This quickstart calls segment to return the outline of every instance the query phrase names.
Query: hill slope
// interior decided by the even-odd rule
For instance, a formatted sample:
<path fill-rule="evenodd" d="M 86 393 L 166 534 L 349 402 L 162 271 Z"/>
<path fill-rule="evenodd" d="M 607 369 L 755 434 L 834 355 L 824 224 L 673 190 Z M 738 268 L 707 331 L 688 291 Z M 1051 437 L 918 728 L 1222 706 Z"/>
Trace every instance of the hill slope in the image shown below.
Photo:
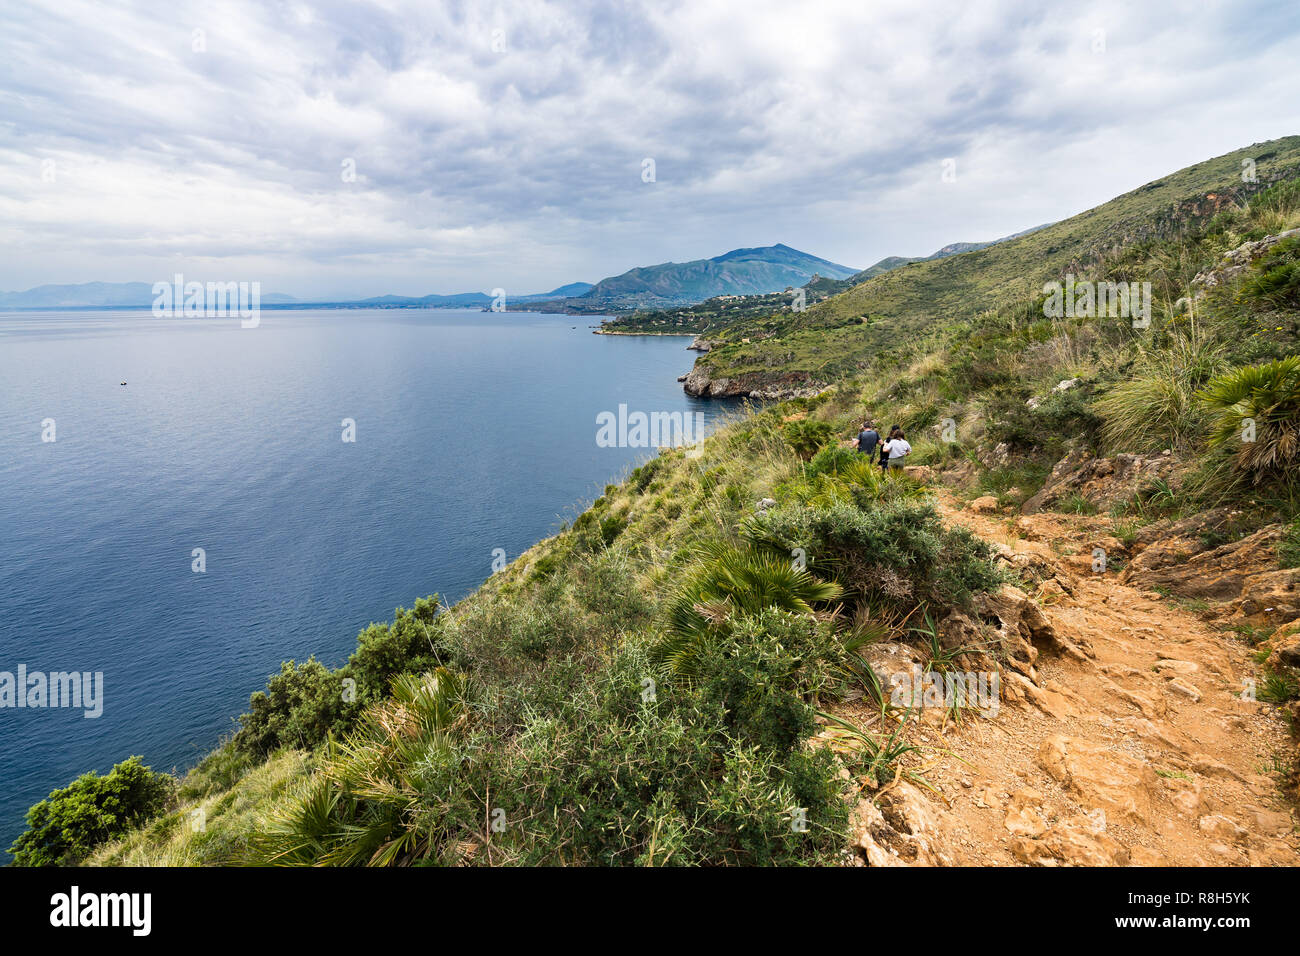
<path fill-rule="evenodd" d="M 1063 279 L 1066 273 L 1100 279 L 1150 281 L 1169 287 L 1166 275 L 1121 274 L 1112 269 L 1126 247 L 1175 235 L 1206 222 L 1274 183 L 1300 175 L 1300 136 L 1252 146 L 1188 167 L 1059 223 L 1006 242 L 965 253 L 906 265 L 885 272 L 799 314 L 779 313 L 730 326 L 687 378 L 687 391 L 700 396 L 776 395 L 801 393 L 869 367 L 873 358 L 916 336 L 1019 301 L 1032 312 L 1045 282 Z M 1254 159 L 1258 165 L 1258 182 L 1241 182 L 1242 159 Z"/>

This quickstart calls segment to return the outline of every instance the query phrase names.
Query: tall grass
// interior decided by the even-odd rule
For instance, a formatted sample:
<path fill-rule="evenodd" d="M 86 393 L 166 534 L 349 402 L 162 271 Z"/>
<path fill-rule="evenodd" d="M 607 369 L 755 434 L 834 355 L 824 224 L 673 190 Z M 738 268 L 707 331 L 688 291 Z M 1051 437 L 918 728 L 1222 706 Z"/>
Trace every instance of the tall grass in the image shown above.
<path fill-rule="evenodd" d="M 1204 409 L 1197 400 L 1197 392 L 1227 365 L 1227 349 L 1198 326 L 1192 326 L 1188 331 L 1162 336 L 1165 341 L 1140 343 L 1129 372 L 1096 401 L 1095 408 L 1103 420 L 1102 434 L 1109 448 L 1116 452 L 1157 452 L 1167 448 L 1182 449 L 1205 446 L 1207 429 Z"/>

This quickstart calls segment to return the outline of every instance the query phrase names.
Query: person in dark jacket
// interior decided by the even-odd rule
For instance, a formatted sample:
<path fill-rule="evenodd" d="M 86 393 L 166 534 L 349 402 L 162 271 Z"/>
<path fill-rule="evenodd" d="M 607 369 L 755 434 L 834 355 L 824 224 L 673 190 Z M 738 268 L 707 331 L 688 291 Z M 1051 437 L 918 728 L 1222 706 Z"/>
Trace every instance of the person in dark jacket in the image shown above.
<path fill-rule="evenodd" d="M 872 422 L 864 422 L 857 437 L 856 446 L 859 452 L 868 455 L 873 455 L 881 438 L 879 434 L 874 428 Z"/>

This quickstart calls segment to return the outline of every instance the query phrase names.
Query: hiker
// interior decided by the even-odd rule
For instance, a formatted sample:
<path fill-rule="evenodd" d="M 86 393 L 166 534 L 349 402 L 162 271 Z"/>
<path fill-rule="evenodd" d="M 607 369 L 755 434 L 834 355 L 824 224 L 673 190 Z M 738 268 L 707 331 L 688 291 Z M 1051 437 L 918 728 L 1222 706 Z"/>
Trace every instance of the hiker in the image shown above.
<path fill-rule="evenodd" d="M 877 445 L 881 441 L 881 437 L 874 427 L 872 422 L 868 421 L 862 424 L 861 429 L 856 440 L 856 446 L 859 452 L 868 455 L 874 455 Z"/>
<path fill-rule="evenodd" d="M 882 440 L 878 446 L 880 450 L 879 465 L 883 472 L 888 467 L 889 453 L 888 441 Z M 890 427 L 889 433 L 891 437 L 896 433 L 902 434 L 899 424 Z"/>
<path fill-rule="evenodd" d="M 889 439 L 884 443 L 888 453 L 888 467 L 892 469 L 903 467 L 905 457 L 911 452 L 912 448 L 905 438 L 903 431 L 896 425 L 891 431 Z"/>

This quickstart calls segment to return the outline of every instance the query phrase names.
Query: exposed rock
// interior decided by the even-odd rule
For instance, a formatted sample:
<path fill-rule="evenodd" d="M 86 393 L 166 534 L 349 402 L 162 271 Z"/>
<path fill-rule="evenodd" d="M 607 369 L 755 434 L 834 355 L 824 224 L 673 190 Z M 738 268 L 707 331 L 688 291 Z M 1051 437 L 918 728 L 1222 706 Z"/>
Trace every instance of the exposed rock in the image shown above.
<path fill-rule="evenodd" d="M 1025 788 L 1013 794 L 1009 803 L 1004 826 L 1012 835 L 1036 838 L 1041 837 L 1048 829 L 1042 813 L 1043 795 L 1038 791 L 1031 788 Z"/>
<path fill-rule="evenodd" d="M 1207 292 L 1225 284 L 1229 285 L 1238 277 L 1246 271 L 1254 260 L 1259 258 L 1271 247 L 1284 239 L 1300 235 L 1300 229 L 1294 229 L 1274 235 L 1266 236 L 1259 240 L 1247 242 L 1225 253 L 1221 262 L 1213 268 L 1197 274 L 1192 280 L 1193 301 L 1203 298 Z"/>
<path fill-rule="evenodd" d="M 1096 458 L 1085 452 L 1072 452 L 1057 463 L 1042 489 L 1024 503 L 1021 510 L 1025 514 L 1034 514 L 1049 507 L 1070 494 L 1079 494 L 1102 510 L 1130 498 L 1143 484 L 1156 479 L 1171 480 L 1175 467 L 1172 455 L 1140 455 L 1124 454 L 1109 458 Z"/>
<path fill-rule="evenodd" d="M 1300 621 L 1295 621 L 1278 628 L 1266 642 L 1270 652 L 1265 664 L 1275 671 L 1282 667 L 1300 668 Z"/>
<path fill-rule="evenodd" d="M 1215 814 L 1201 817 L 1198 822 L 1198 826 L 1201 831 L 1223 843 L 1240 843 L 1246 840 L 1248 832 L 1234 820 L 1222 814 Z"/>
<path fill-rule="evenodd" d="M 1100 809 L 1117 818 L 1139 824 L 1152 818 L 1154 799 L 1159 790 L 1159 779 L 1148 764 L 1122 751 L 1111 749 L 1077 738 L 1056 735 L 1043 739 L 1036 761 L 1047 773 L 1088 807 Z"/>
<path fill-rule="evenodd" d="M 1201 698 L 1201 692 L 1193 685 L 1187 682 L 1177 679 L 1173 679 L 1166 684 L 1166 688 L 1175 693 L 1188 698 L 1197 703 Z"/>
<path fill-rule="evenodd" d="M 708 369 L 697 361 L 695 367 L 687 374 L 683 384 L 684 391 L 694 397 L 732 398 L 748 397 L 760 400 L 782 400 L 794 398 L 811 398 L 827 390 L 828 386 L 824 383 L 809 380 L 804 375 L 786 375 L 775 381 L 760 380 L 752 377 L 740 378 L 718 377 L 713 379 Z"/>
<path fill-rule="evenodd" d="M 970 510 L 976 513 L 985 514 L 994 513 L 998 511 L 999 507 L 997 498 L 992 496 L 982 496 L 973 500 L 969 506 Z"/>
<path fill-rule="evenodd" d="M 1097 827 L 1093 821 L 1087 818 L 1075 817 L 1052 826 L 1040 840 L 1020 837 L 1012 841 L 1010 849 L 1016 859 L 1029 865 L 1046 866 L 1066 865 L 1075 866 L 1107 866 L 1126 865 L 1129 861 L 1129 854 L 1118 842 Z"/>
<path fill-rule="evenodd" d="M 872 866 L 955 865 L 956 860 L 950 848 L 956 844 L 947 818 L 913 785 L 904 781 L 880 797 L 880 808 L 863 799 L 855 809 L 853 823 L 855 835 L 854 845 Z"/>
<path fill-rule="evenodd" d="M 975 602 L 980 619 L 994 629 L 1005 658 L 1010 665 L 1023 672 L 1037 661 L 1041 646 L 1080 660 L 1086 659 L 1085 651 L 1060 635 L 1040 606 L 1018 588 L 1004 584 L 997 592 L 980 595 Z M 961 615 L 951 614 L 943 623 L 952 619 L 961 620 Z M 963 643 L 970 643 L 966 634 L 959 634 Z"/>
<path fill-rule="evenodd" d="M 908 645 L 895 642 L 884 642 L 864 645 L 858 653 L 877 677 L 886 700 L 892 699 L 896 691 L 910 700 L 919 678 L 923 672 L 925 660 L 918 650 Z"/>
<path fill-rule="evenodd" d="M 934 480 L 934 470 L 929 466 L 919 465 L 921 466 L 904 466 L 902 470 L 905 476 L 920 483 L 928 483 Z"/>
<path fill-rule="evenodd" d="M 1242 539 L 1211 549 L 1198 548 L 1187 537 L 1155 542 L 1135 557 L 1119 576 L 1120 582 L 1147 589 L 1163 589 L 1183 597 L 1235 602 L 1230 608 L 1238 618 L 1261 624 L 1280 624 L 1300 617 L 1300 569 L 1278 569 L 1276 549 L 1282 526 L 1272 525 Z"/>

